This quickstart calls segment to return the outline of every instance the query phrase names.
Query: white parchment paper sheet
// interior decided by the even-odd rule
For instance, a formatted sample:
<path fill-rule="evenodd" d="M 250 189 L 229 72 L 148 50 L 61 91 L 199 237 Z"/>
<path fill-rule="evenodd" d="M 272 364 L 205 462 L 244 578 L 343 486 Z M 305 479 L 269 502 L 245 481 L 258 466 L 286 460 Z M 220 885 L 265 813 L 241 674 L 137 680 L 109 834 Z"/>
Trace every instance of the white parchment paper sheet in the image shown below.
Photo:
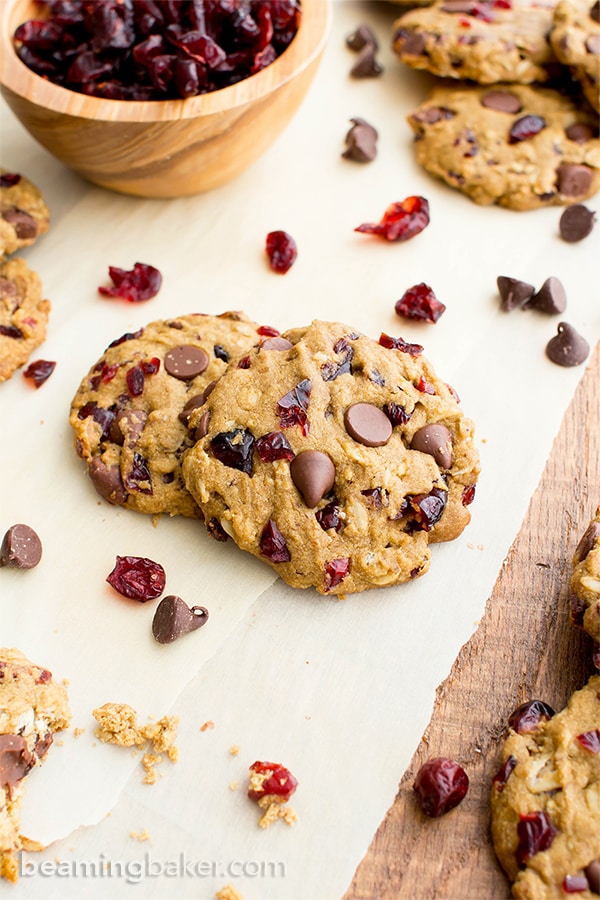
<path fill-rule="evenodd" d="M 209 897 L 228 880 L 250 900 L 326 900 L 342 895 L 385 812 L 430 716 L 435 690 L 474 628 L 545 463 L 555 433 L 583 369 L 558 369 L 543 354 L 558 320 L 535 312 L 500 313 L 496 275 L 513 275 L 539 286 L 551 274 L 562 279 L 569 299 L 565 317 L 594 344 L 600 336 L 596 234 L 573 246 L 558 238 L 559 208 L 525 213 L 478 207 L 417 169 L 405 116 L 425 95 L 431 79 L 404 69 L 388 50 L 395 9 L 383 3 L 336 1 L 331 39 L 315 82 L 297 117 L 264 157 L 235 182 L 207 195 L 170 201 L 141 200 L 102 191 L 66 171 L 25 133 L 4 103 L 0 110 L 2 165 L 23 172 L 43 188 L 52 211 L 51 231 L 22 255 L 39 272 L 53 307 L 47 340 L 33 357 L 57 360 L 57 368 L 45 386 L 34 392 L 19 373 L 0 387 L 0 532 L 19 520 L 34 526 L 45 544 L 42 564 L 28 573 L 2 569 L 0 580 L 0 644 L 17 646 L 68 683 L 78 737 L 69 732 L 28 781 L 22 831 L 52 847 L 32 856 L 12 897 L 116 897 L 143 890 L 143 897 Z M 282 586 L 270 569 L 231 546 L 211 542 L 198 522 L 164 519 L 154 528 L 150 519 L 99 502 L 75 454 L 67 420 L 70 402 L 81 378 L 111 340 L 154 319 L 192 312 L 217 313 L 242 308 L 254 319 L 283 329 L 318 318 L 343 320 L 376 338 L 383 331 L 422 343 L 437 372 L 457 389 L 466 412 L 475 419 L 483 469 L 469 528 L 454 544 L 434 547 L 431 571 L 416 583 L 334 600 Z M 104 581 L 117 555 L 145 555 L 165 565 L 168 591 L 211 610 L 208 626 L 170 647 L 156 646 L 149 631 L 154 605 L 122 601 Z M 138 756 L 96 742 L 91 710 L 106 701 L 129 702 L 144 720 L 172 711 L 180 716 L 180 762 L 163 764 L 157 785 L 143 786 Z M 279 822 L 266 833 L 256 827 L 256 809 L 245 797 L 246 768 L 258 757 L 288 764 L 301 783 L 293 802 L 300 819 L 292 829 Z M 353 233 L 359 223 L 379 220 L 388 203 L 421 193 L 431 204 L 431 225 L 413 241 L 395 245 Z M 96 294 L 110 264 L 130 268 L 138 260 L 160 267 L 165 281 L 158 297 L 142 305 L 108 301 Z M 380 37 L 383 76 L 355 81 L 347 76 L 355 58 L 344 38 L 361 21 L 369 22 Z M 428 282 L 448 308 L 435 327 L 400 321 L 393 304 L 410 285 Z M 365 117 L 379 132 L 379 157 L 366 166 L 340 159 L 351 117 Z M 282 227 L 298 242 L 299 260 L 285 277 L 272 274 L 264 261 L 264 235 Z M 128 835 L 147 829 L 151 840 L 139 844 Z"/>

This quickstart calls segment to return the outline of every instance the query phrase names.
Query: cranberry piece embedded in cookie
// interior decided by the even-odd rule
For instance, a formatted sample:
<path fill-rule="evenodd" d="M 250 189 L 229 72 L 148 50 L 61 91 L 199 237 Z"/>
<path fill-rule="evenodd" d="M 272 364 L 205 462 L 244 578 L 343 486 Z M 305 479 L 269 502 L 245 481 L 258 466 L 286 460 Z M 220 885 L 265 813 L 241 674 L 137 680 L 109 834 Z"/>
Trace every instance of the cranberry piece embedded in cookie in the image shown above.
<path fill-rule="evenodd" d="M 274 520 L 269 519 L 262 531 L 260 541 L 260 554 L 274 563 L 285 562 L 289 562 L 291 558 L 285 539 L 279 530 Z"/>
<path fill-rule="evenodd" d="M 593 754 L 596 754 L 600 752 L 600 729 L 595 729 L 588 732 L 583 733 L 576 736 L 576 740 L 583 749 Z"/>
<path fill-rule="evenodd" d="M 148 463 L 142 454 L 136 452 L 133 456 L 133 463 L 125 479 L 125 486 L 127 490 L 151 495 L 153 493 L 152 478 Z"/>
<path fill-rule="evenodd" d="M 255 445 L 259 458 L 264 462 L 273 462 L 279 460 L 293 460 L 295 455 L 293 450 L 283 433 L 279 431 L 275 431 L 264 435 L 256 439 Z"/>
<path fill-rule="evenodd" d="M 392 349 L 407 353 L 413 357 L 417 357 L 422 353 L 424 349 L 422 345 L 407 342 L 401 338 L 394 338 L 382 332 L 379 339 L 378 343 L 382 346 L 388 349 Z"/>
<path fill-rule="evenodd" d="M 431 492 L 426 494 L 407 495 L 401 514 L 409 518 L 412 530 L 422 530 L 428 532 L 440 519 L 446 507 L 448 495 L 446 491 L 439 488 L 433 488 Z"/>
<path fill-rule="evenodd" d="M 324 584 L 324 588 L 325 592 L 329 592 L 339 585 L 350 572 L 350 558 L 337 558 L 327 562 L 325 567 Z"/>
<path fill-rule="evenodd" d="M 290 467 L 291 478 L 308 508 L 314 508 L 319 502 L 333 487 L 335 480 L 335 467 L 330 457 L 326 453 L 316 450 L 310 450 L 299 453 L 291 462 Z"/>
<path fill-rule="evenodd" d="M 256 761 L 249 767 L 250 775 L 250 786 L 248 790 L 248 798 L 258 801 L 265 796 L 274 796 L 281 802 L 287 802 L 297 788 L 298 782 L 291 772 L 281 764 L 264 761 Z"/>
<path fill-rule="evenodd" d="M 549 848 L 558 832 L 546 811 L 541 810 L 528 813 L 521 813 L 517 828 L 517 832 L 519 840 L 515 853 L 516 859 L 519 867 L 523 867 L 536 854 Z"/>
<path fill-rule="evenodd" d="M 531 114 L 520 117 L 514 122 L 509 131 L 509 143 L 511 144 L 527 140 L 533 137 L 546 127 L 546 123 L 543 117 Z"/>
<path fill-rule="evenodd" d="M 343 525 L 343 522 L 340 515 L 340 505 L 336 498 L 335 498 L 321 509 L 316 512 L 315 516 L 320 526 L 326 531 L 332 529 L 339 533 Z"/>
<path fill-rule="evenodd" d="M 502 792 L 509 778 L 517 763 L 517 759 L 511 753 L 500 768 L 492 778 L 492 783 L 498 792 Z"/>
<path fill-rule="evenodd" d="M 239 428 L 231 431 L 218 434 L 210 441 L 210 446 L 213 456 L 225 465 L 239 470 L 252 476 L 252 455 L 255 441 L 253 435 L 247 430 Z"/>
<path fill-rule="evenodd" d="M 299 425 L 304 436 L 307 436 L 309 432 L 309 426 L 307 413 L 312 387 L 312 382 L 308 379 L 304 379 L 294 388 L 279 399 L 277 404 L 281 425 L 283 427 L 291 427 L 296 424 Z"/>
<path fill-rule="evenodd" d="M 422 765 L 417 774 L 414 783 L 413 788 L 423 811 L 428 817 L 438 817 L 444 815 L 459 804 L 466 796 L 469 786 L 469 779 L 463 768 L 457 762 L 445 757 L 437 757 L 429 760 Z"/>
<path fill-rule="evenodd" d="M 405 424 L 410 420 L 410 415 L 400 404 L 392 403 L 383 405 L 383 411 L 390 420 L 393 427 Z"/>
<path fill-rule="evenodd" d="M 131 556 L 117 556 L 115 566 L 112 572 L 107 576 L 106 581 L 123 596 L 143 602 L 157 598 L 163 592 L 166 581 L 165 571 L 161 565 L 147 558 Z"/>
<path fill-rule="evenodd" d="M 562 885 L 563 891 L 568 894 L 577 893 L 581 893 L 588 890 L 589 886 L 587 878 L 583 876 L 566 874 L 563 880 Z"/>
<path fill-rule="evenodd" d="M 524 703 L 517 707 L 509 717 L 508 722 L 509 727 L 519 734 L 527 734 L 535 732 L 542 723 L 550 719 L 555 715 L 555 711 L 547 704 L 540 700 L 532 700 Z"/>

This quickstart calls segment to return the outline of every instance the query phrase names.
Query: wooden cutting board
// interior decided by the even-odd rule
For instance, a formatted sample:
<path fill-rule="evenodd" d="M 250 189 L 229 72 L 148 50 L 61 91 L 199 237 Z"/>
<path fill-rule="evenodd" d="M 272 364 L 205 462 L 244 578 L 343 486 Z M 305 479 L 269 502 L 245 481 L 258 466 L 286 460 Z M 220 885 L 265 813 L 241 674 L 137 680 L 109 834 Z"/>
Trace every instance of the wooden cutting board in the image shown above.
<path fill-rule="evenodd" d="M 430 723 L 400 783 L 398 792 L 343 900 L 492 900 L 510 897 L 510 886 L 496 860 L 489 836 L 489 781 L 499 765 L 500 748 L 508 715 L 523 701 L 539 697 L 559 711 L 573 691 L 581 687 L 592 673 L 590 638 L 571 624 L 569 613 L 569 583 L 573 551 L 600 501 L 600 347 L 598 343 L 563 421 L 544 471 L 521 528 L 507 556 L 477 631 L 462 649 L 446 681 L 438 689 Z M 462 804 L 444 817 L 430 821 L 417 807 L 412 789 L 415 773 L 427 757 L 448 756 L 461 763 L 470 777 L 470 790 Z"/>

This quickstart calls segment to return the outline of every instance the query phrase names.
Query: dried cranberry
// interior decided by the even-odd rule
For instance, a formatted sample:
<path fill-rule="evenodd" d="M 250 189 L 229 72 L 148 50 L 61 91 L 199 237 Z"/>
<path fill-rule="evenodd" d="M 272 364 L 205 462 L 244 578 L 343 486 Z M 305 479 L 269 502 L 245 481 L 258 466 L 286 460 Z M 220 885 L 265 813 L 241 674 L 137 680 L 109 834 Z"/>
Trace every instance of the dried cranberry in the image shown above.
<path fill-rule="evenodd" d="M 539 699 L 522 703 L 510 716 L 508 720 L 509 727 L 516 732 L 520 734 L 528 734 L 536 731 L 542 722 L 547 721 L 555 715 L 554 710 L 548 705 Z"/>
<path fill-rule="evenodd" d="M 52 374 L 56 366 L 56 362 L 43 360 L 40 359 L 29 364 L 23 372 L 24 377 L 32 380 L 36 388 L 39 388 Z"/>
<path fill-rule="evenodd" d="M 471 504 L 475 498 L 476 486 L 474 485 L 468 485 L 463 489 L 461 501 L 463 506 L 467 506 Z"/>
<path fill-rule="evenodd" d="M 340 514 L 340 507 L 336 498 L 333 498 L 328 504 L 316 512 L 315 516 L 321 528 L 326 531 L 332 529 L 339 533 L 343 524 Z"/>
<path fill-rule="evenodd" d="M 157 598 L 163 592 L 166 581 L 165 571 L 161 565 L 147 558 L 131 556 L 117 556 L 115 566 L 112 572 L 107 576 L 106 581 L 123 596 L 143 602 Z"/>
<path fill-rule="evenodd" d="M 106 296 L 123 298 L 131 302 L 137 302 L 147 300 L 157 295 L 162 283 L 162 276 L 159 270 L 150 265 L 136 262 L 133 269 L 128 271 L 117 267 L 109 266 L 109 275 L 115 287 L 100 286 L 98 290 L 101 295 Z"/>
<path fill-rule="evenodd" d="M 306 438 L 309 432 L 309 426 L 307 413 L 312 387 L 312 382 L 308 379 L 304 379 L 290 391 L 280 398 L 277 405 L 281 424 L 282 427 L 291 427 L 296 424 L 300 426 L 303 434 Z"/>
<path fill-rule="evenodd" d="M 387 492 L 379 486 L 375 488 L 361 491 L 361 494 L 366 498 L 369 505 L 373 508 L 379 509 L 388 505 L 388 501 Z"/>
<path fill-rule="evenodd" d="M 324 363 L 321 367 L 321 374 L 324 381 L 330 381 L 334 380 L 341 375 L 351 372 L 351 366 L 354 353 L 353 349 L 343 337 L 334 345 L 334 350 L 337 354 L 344 353 L 343 359 L 339 363 L 331 361 Z"/>
<path fill-rule="evenodd" d="M 282 432 L 271 432 L 257 439 L 255 444 L 258 455 L 263 462 L 273 462 L 279 460 L 286 460 L 290 461 L 294 458 L 295 454 Z"/>
<path fill-rule="evenodd" d="M 498 771 L 492 778 L 492 782 L 498 792 L 502 792 L 509 778 L 517 763 L 517 758 L 510 754 Z"/>
<path fill-rule="evenodd" d="M 540 116 L 530 114 L 521 117 L 514 122 L 509 131 L 509 143 L 513 144 L 525 140 L 530 139 L 544 129 L 546 125 L 545 120 Z"/>
<path fill-rule="evenodd" d="M 403 514 L 409 518 L 413 530 L 420 530 L 428 532 L 440 519 L 445 509 L 447 501 L 447 491 L 434 487 L 430 493 L 426 494 L 407 495 L 405 499 L 406 506 L 403 510 Z"/>
<path fill-rule="evenodd" d="M 424 283 L 420 283 L 407 290 L 395 305 L 395 311 L 399 316 L 414 320 L 424 321 L 432 324 L 436 322 L 446 309 L 444 304 L 438 301 L 431 287 Z"/>
<path fill-rule="evenodd" d="M 96 423 L 99 424 L 102 430 L 101 437 L 101 441 L 106 441 L 110 435 L 110 429 L 114 422 L 116 414 L 114 409 L 106 409 L 98 406 L 95 401 L 89 401 L 80 408 L 78 412 L 78 418 L 82 420 L 91 416 Z"/>
<path fill-rule="evenodd" d="M 145 360 L 140 363 L 140 367 L 145 376 L 149 376 L 155 374 L 159 371 L 160 367 L 160 358 L 154 357 L 148 360 Z"/>
<path fill-rule="evenodd" d="M 275 272 L 281 274 L 285 274 L 291 267 L 294 263 L 297 257 L 297 247 L 293 238 L 285 231 L 280 230 L 268 233 L 266 240 L 266 251 L 271 269 Z"/>
<path fill-rule="evenodd" d="M 0 323 L 0 335 L 12 338 L 13 339 L 22 339 L 24 335 L 23 331 L 16 326 L 6 326 Z"/>
<path fill-rule="evenodd" d="M 258 779 L 251 779 L 251 785 L 248 791 L 248 798 L 258 801 L 265 796 L 277 796 L 282 802 L 287 802 L 297 788 L 298 782 L 291 772 L 281 764 L 263 761 L 255 761 L 250 767 L 251 776 L 263 776 Z"/>
<path fill-rule="evenodd" d="M 270 518 L 261 533 L 260 544 L 260 554 L 274 563 L 289 562 L 291 558 L 285 539 L 277 527 L 276 523 Z"/>
<path fill-rule="evenodd" d="M 135 452 L 133 456 L 133 461 L 132 466 L 126 477 L 125 484 L 128 490 L 136 491 L 140 493 L 153 494 L 152 481 L 152 477 L 146 460 L 140 453 Z"/>
<path fill-rule="evenodd" d="M 274 327 L 270 326 L 263 325 L 258 327 L 257 332 L 261 337 L 276 337 L 280 335 L 280 331 Z"/>
<path fill-rule="evenodd" d="M 21 179 L 21 175 L 16 173 L 7 173 L 0 174 L 0 188 L 8 188 L 18 184 Z"/>
<path fill-rule="evenodd" d="M 215 357 L 227 363 L 229 360 L 229 355 L 225 348 L 221 345 L 214 345 L 213 350 Z"/>
<path fill-rule="evenodd" d="M 549 848 L 558 832 L 547 813 L 543 810 L 529 813 L 520 813 L 517 831 L 519 841 L 515 853 L 516 859 L 519 867 L 524 867 L 529 860 L 536 854 Z"/>
<path fill-rule="evenodd" d="M 145 374 L 140 364 L 130 368 L 126 374 L 126 381 L 129 393 L 131 397 L 135 397 L 139 396 L 143 393 L 145 381 Z"/>
<path fill-rule="evenodd" d="M 423 393 L 426 393 L 430 395 L 435 395 L 436 393 L 435 387 L 422 375 L 421 375 L 416 385 L 417 390 Z"/>
<path fill-rule="evenodd" d="M 600 752 L 600 729 L 595 729 L 578 735 L 577 734 L 576 739 L 582 748 L 590 753 L 595 754 Z"/>
<path fill-rule="evenodd" d="M 211 518 L 206 524 L 206 529 L 210 536 L 220 542 L 226 542 L 229 538 L 227 533 L 216 518 Z"/>
<path fill-rule="evenodd" d="M 255 441 L 252 434 L 244 429 L 238 428 L 228 432 L 224 432 L 216 435 L 210 442 L 211 451 L 216 459 L 225 465 L 251 475 L 253 470 L 252 455 Z"/>
<path fill-rule="evenodd" d="M 383 411 L 390 420 L 394 427 L 400 425 L 406 424 L 409 420 L 410 416 L 400 404 L 392 403 L 383 405 Z"/>
<path fill-rule="evenodd" d="M 436 757 L 429 760 L 422 765 L 416 776 L 413 787 L 423 811 L 428 817 L 438 817 L 444 815 L 459 804 L 466 796 L 469 786 L 469 779 L 463 768 L 457 763 L 447 757 Z"/>
<path fill-rule="evenodd" d="M 326 562 L 324 577 L 324 589 L 327 593 L 338 586 L 349 573 L 350 569 L 350 558 L 338 558 Z"/>
<path fill-rule="evenodd" d="M 380 222 L 374 224 L 364 223 L 353 230 L 358 232 L 377 235 L 389 241 L 405 241 L 417 235 L 429 224 L 430 219 L 428 202 L 425 198 L 418 196 L 409 196 L 402 201 L 391 204 L 386 210 Z"/>
<path fill-rule="evenodd" d="M 142 336 L 144 330 L 145 329 L 141 328 L 137 331 L 132 333 L 125 333 L 121 336 L 109 344 L 107 349 L 117 346 L 121 345 L 121 344 L 130 340 L 136 339 Z"/>
<path fill-rule="evenodd" d="M 587 878 L 583 875 L 580 876 L 567 874 L 563 879 L 562 888 L 565 893 L 580 893 L 589 890 L 589 884 Z"/>
<path fill-rule="evenodd" d="M 388 349 L 393 349 L 407 353 L 413 357 L 419 356 L 423 351 L 423 346 L 407 342 L 400 338 L 394 338 L 382 332 L 378 341 L 380 345 Z"/>

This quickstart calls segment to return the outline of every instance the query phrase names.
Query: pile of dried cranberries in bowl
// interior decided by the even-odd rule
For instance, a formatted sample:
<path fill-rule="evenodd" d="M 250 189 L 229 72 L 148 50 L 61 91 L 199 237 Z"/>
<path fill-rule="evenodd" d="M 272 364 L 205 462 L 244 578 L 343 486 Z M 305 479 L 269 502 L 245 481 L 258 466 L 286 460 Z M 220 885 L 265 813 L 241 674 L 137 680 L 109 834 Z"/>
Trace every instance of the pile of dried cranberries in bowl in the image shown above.
<path fill-rule="evenodd" d="M 144 101 L 187 98 L 221 89 L 253 75 L 272 63 L 291 43 L 299 27 L 301 15 L 301 0 L 48 0 L 44 4 L 46 18 L 29 20 L 18 26 L 14 34 L 15 51 L 23 63 L 37 74 L 69 90 L 107 99 Z"/>

